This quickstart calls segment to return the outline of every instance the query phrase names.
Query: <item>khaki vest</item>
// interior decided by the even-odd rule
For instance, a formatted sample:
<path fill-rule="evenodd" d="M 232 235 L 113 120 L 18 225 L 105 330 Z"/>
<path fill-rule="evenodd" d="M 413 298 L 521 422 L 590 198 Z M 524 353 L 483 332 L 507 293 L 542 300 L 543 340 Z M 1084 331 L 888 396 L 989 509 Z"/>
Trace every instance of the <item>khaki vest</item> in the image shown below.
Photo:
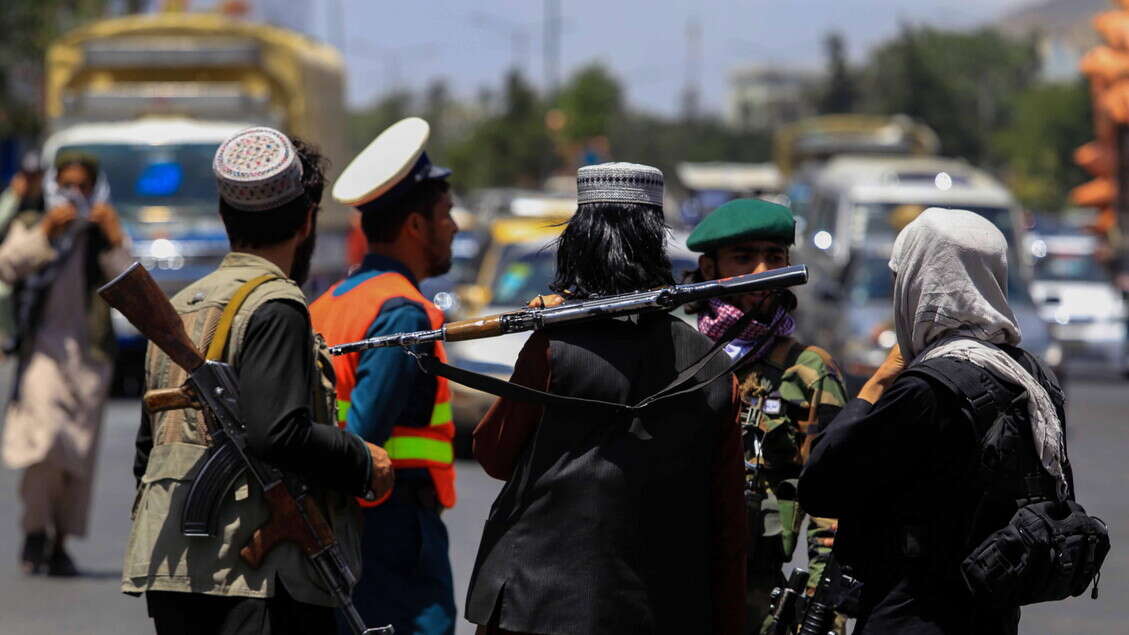
<path fill-rule="evenodd" d="M 327 606 L 336 605 L 319 576 L 298 547 L 289 543 L 276 546 L 259 569 L 252 569 L 238 555 L 254 531 L 270 517 L 258 485 L 241 478 L 227 495 L 219 514 L 219 529 L 217 537 L 186 537 L 180 533 L 180 515 L 190 483 L 203 464 L 208 443 L 201 411 L 186 409 L 155 413 L 150 420 L 154 443 L 133 509 L 133 522 L 125 553 L 122 588 L 127 594 L 155 590 L 249 597 L 273 597 L 277 579 L 297 601 Z M 280 277 L 260 285 L 248 297 L 235 316 L 223 361 L 232 364 L 238 357 L 251 315 L 265 302 L 285 298 L 305 305 L 305 298 L 298 286 L 269 261 L 249 254 L 230 253 L 217 270 L 176 294 L 171 301 L 184 323 L 189 336 L 201 351 L 207 349 L 226 304 L 244 282 L 267 273 Z M 326 492 L 315 494 L 335 532 L 346 563 L 360 577 L 360 515 L 352 497 Z M 321 337 L 311 335 L 317 367 L 311 388 L 316 424 L 334 425 L 334 392 L 330 359 Z M 151 345 L 146 358 L 146 385 L 149 390 L 182 385 L 187 375 Z"/>

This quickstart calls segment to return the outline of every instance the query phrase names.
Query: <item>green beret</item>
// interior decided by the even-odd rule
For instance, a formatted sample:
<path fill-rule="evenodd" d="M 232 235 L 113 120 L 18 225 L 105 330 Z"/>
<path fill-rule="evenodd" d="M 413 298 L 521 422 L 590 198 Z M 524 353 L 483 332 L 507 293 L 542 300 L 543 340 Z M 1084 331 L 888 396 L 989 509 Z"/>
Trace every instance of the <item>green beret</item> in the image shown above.
<path fill-rule="evenodd" d="M 700 222 L 687 239 L 687 245 L 690 250 L 697 252 L 706 252 L 722 246 L 753 240 L 771 240 L 793 245 L 795 236 L 795 219 L 789 207 L 758 199 L 749 198 L 732 200 L 717 208 Z"/>

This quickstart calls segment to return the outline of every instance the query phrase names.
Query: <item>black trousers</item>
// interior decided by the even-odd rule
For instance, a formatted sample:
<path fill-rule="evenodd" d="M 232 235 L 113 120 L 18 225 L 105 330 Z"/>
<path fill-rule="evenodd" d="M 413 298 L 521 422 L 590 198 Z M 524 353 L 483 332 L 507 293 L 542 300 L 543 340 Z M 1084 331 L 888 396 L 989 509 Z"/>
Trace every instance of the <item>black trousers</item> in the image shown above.
<path fill-rule="evenodd" d="M 308 635 L 333 634 L 336 630 L 334 609 L 295 601 L 278 583 L 275 596 L 270 598 L 251 598 L 172 592 L 149 591 L 146 595 L 149 616 L 153 619 L 157 635 Z"/>

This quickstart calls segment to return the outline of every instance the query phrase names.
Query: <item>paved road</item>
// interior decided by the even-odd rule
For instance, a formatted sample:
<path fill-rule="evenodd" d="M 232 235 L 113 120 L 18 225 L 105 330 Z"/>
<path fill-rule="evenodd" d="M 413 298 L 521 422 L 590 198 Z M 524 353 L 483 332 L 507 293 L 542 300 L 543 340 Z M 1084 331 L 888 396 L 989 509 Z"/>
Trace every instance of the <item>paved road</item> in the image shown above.
<path fill-rule="evenodd" d="M 142 600 L 125 596 L 117 592 L 121 555 L 128 528 L 128 513 L 132 498 L 131 455 L 138 410 L 137 401 L 120 401 L 111 403 L 104 432 L 90 537 L 73 543 L 73 554 L 86 575 L 74 581 L 22 576 L 16 567 L 20 538 L 18 530 L 19 503 L 16 495 L 19 473 L 0 468 L 0 509 L 8 510 L 0 524 L 0 635 L 67 635 L 138 634 L 151 632 Z M 1091 512 L 1109 521 L 1115 547 L 1105 567 L 1099 600 L 1079 599 L 1026 609 L 1022 630 L 1025 635 L 1052 633 L 1124 633 L 1129 619 L 1129 560 L 1125 556 L 1129 543 L 1129 424 L 1125 421 L 1129 402 L 1125 383 L 1076 383 L 1069 387 L 1071 432 L 1068 439 L 1082 501 Z M 445 516 L 451 531 L 457 599 L 461 606 L 483 519 L 499 486 L 471 463 L 459 464 L 460 505 Z M 473 631 L 465 621 L 459 625 L 459 635 Z"/>

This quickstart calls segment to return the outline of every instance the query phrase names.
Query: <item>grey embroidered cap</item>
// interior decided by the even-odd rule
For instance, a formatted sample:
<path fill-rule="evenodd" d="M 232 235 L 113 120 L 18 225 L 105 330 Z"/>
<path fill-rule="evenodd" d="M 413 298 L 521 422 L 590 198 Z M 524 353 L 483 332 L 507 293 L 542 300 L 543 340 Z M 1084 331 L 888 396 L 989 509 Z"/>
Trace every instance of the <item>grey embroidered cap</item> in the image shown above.
<path fill-rule="evenodd" d="M 648 204 L 662 207 L 663 203 L 663 173 L 658 169 L 649 165 L 621 162 L 612 162 L 578 168 L 577 177 L 577 190 L 578 204 L 600 202 Z"/>

